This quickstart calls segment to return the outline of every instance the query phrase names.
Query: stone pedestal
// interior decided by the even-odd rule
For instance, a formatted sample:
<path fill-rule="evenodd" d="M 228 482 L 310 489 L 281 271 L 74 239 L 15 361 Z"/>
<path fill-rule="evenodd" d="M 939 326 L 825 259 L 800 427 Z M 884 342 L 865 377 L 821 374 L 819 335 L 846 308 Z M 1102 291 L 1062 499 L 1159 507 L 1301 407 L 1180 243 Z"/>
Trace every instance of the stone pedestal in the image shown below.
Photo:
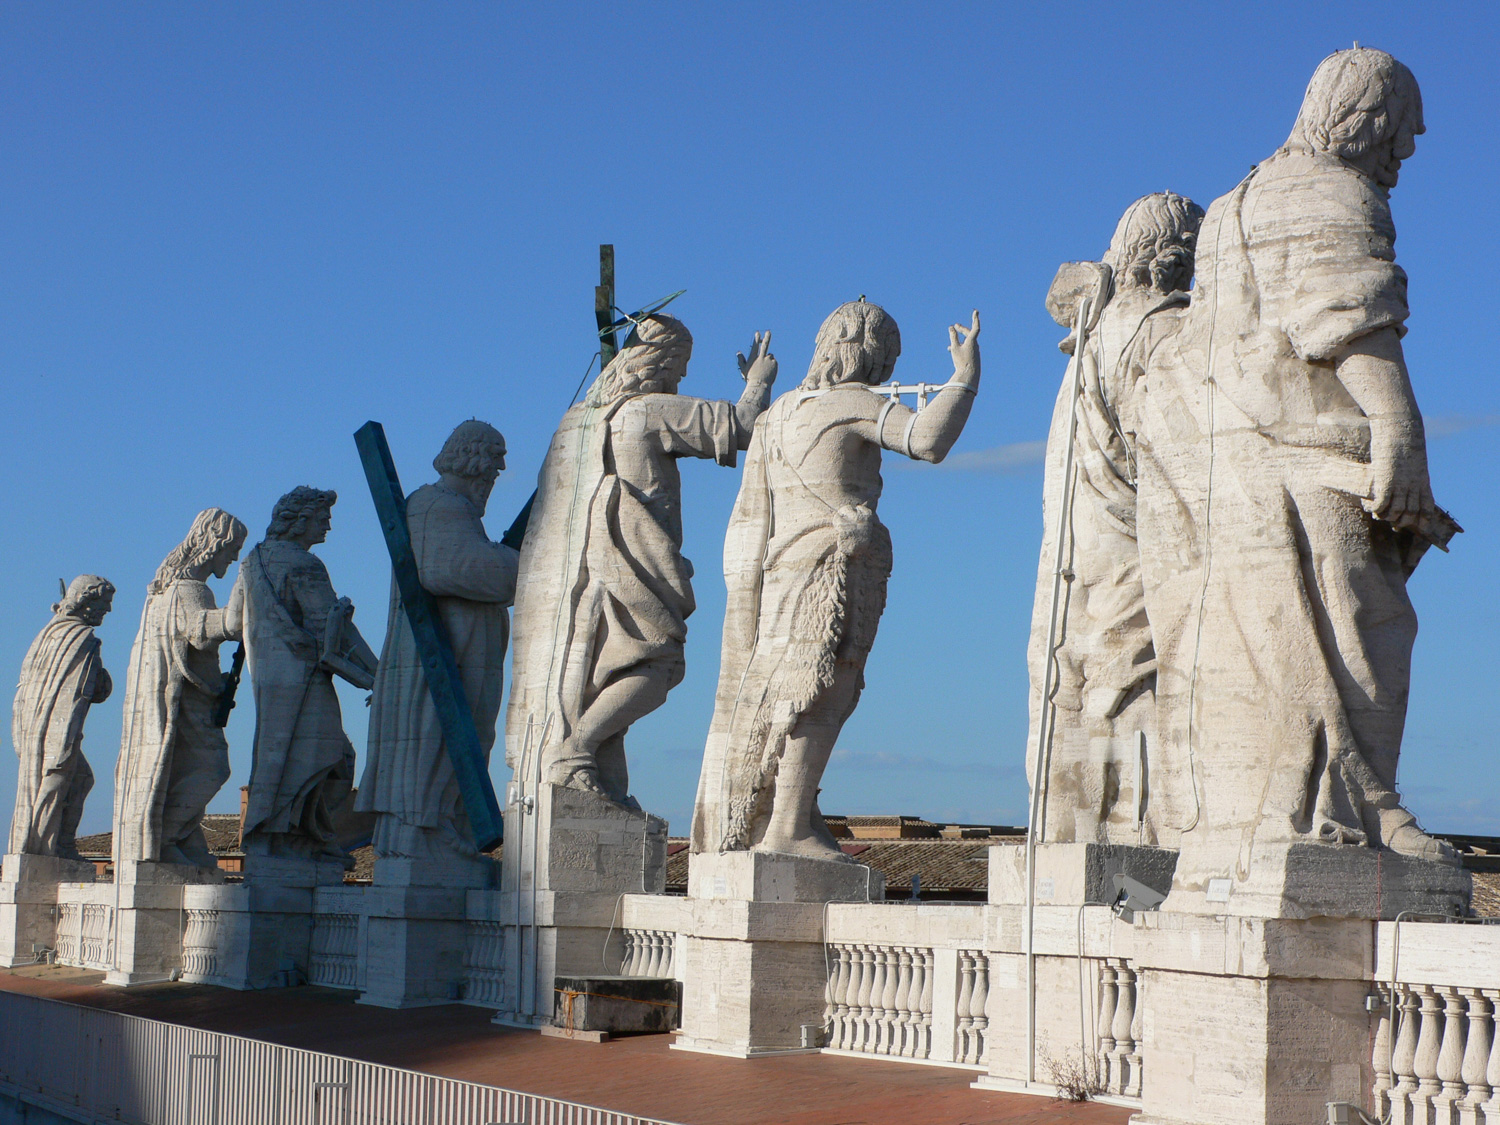
<path fill-rule="evenodd" d="M 25 854 L 6 854 L 0 862 L 0 969 L 36 963 L 42 950 L 56 950 L 58 886 L 64 883 L 93 883 L 96 869 L 92 863 Z"/>
<path fill-rule="evenodd" d="M 244 883 L 233 885 L 188 886 L 184 889 L 183 903 L 186 919 L 183 942 L 182 980 L 243 990 L 285 987 L 305 982 L 309 977 L 315 888 L 343 885 L 343 863 L 329 859 L 301 859 L 255 855 L 247 857 Z"/>
<path fill-rule="evenodd" d="M 462 997 L 467 936 L 466 905 L 468 891 L 494 888 L 499 868 L 489 857 L 470 858 L 455 856 L 447 859 L 377 858 L 373 884 L 361 895 L 361 957 L 363 961 L 363 987 L 358 1003 L 390 1008 L 406 1008 L 458 1002 Z"/>
<path fill-rule="evenodd" d="M 631 893 L 662 893 L 665 883 L 667 821 L 638 809 L 631 809 L 591 793 L 542 783 L 533 797 L 516 797 L 506 814 L 507 835 L 499 906 L 503 925 L 505 977 L 497 1023 L 540 1027 L 554 1022 L 557 977 L 614 975 L 620 972 L 623 953 L 620 913 L 622 897 Z"/>
<path fill-rule="evenodd" d="M 827 980 L 824 917 L 826 903 L 880 901 L 884 896 L 884 877 L 861 864 L 770 853 L 735 852 L 694 855 L 690 869 L 688 929 L 676 938 L 683 945 L 678 955 L 683 983 L 682 1033 L 674 1048 L 745 1058 L 821 1048 Z"/>
<path fill-rule="evenodd" d="M 1170 894 L 1162 909 L 1183 913 L 1268 918 L 1305 918 L 1326 917 L 1392 920 L 1400 911 L 1451 915 L 1467 913 L 1472 889 L 1471 876 L 1460 867 L 1403 856 L 1388 850 L 1310 842 L 1255 843 L 1246 850 L 1233 841 L 1209 839 L 1199 843 L 1187 837 L 1184 843 Z"/>
<path fill-rule="evenodd" d="M 124 986 L 167 979 L 182 968 L 183 939 L 186 927 L 184 892 L 187 887 L 223 884 L 226 879 L 221 871 L 189 865 L 151 862 L 124 861 L 116 864 L 111 967 L 105 978 L 105 984 Z"/>

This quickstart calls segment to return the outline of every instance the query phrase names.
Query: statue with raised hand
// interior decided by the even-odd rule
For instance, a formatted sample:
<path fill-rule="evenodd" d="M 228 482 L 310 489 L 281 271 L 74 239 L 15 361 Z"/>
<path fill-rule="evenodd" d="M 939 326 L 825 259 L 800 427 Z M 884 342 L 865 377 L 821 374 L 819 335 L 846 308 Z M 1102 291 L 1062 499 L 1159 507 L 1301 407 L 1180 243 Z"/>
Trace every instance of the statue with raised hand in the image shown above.
<path fill-rule="evenodd" d="M 978 317 L 948 330 L 955 373 L 920 413 L 871 389 L 890 377 L 901 348 L 897 324 L 881 307 L 861 300 L 839 306 L 820 328 L 809 373 L 799 387 L 780 396 L 758 423 L 726 539 L 724 565 L 728 592 L 719 683 L 694 816 L 691 844 L 695 852 L 756 850 L 842 858 L 816 807 L 818 786 L 839 732 L 860 698 L 865 664 L 883 611 L 892 560 L 890 536 L 875 514 L 882 487 L 880 464 L 885 449 L 934 464 L 944 458 L 964 428 L 979 381 Z"/>
<path fill-rule="evenodd" d="M 677 393 L 691 355 L 692 337 L 682 322 L 661 313 L 645 316 L 581 401 L 565 413 L 543 465 L 522 552 L 512 690 L 507 721 L 507 761 L 527 790 L 540 781 L 588 791 L 633 808 L 623 740 L 631 724 L 658 708 L 683 677 L 686 619 L 693 611 L 692 566 L 682 554 L 680 458 L 697 457 L 733 467 L 766 407 L 778 365 L 769 351 L 770 333 L 756 335 L 749 357 L 739 356 L 745 389 L 737 402 L 702 399 Z"/>

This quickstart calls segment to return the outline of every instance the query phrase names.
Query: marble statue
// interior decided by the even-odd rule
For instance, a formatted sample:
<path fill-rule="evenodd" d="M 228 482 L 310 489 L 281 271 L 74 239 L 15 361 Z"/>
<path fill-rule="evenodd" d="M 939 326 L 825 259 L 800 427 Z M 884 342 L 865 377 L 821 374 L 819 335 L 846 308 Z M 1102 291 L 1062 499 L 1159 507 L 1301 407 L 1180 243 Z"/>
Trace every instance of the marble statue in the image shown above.
<path fill-rule="evenodd" d="M 122 739 L 115 775 L 114 852 L 116 862 L 165 862 L 217 869 L 217 860 L 207 847 L 201 824 L 207 804 L 230 776 L 227 739 L 215 716 L 224 684 L 218 656 L 220 642 L 241 637 L 242 606 L 237 592 L 219 609 L 206 581 L 210 576 L 223 578 L 248 536 L 244 525 L 224 510 L 212 508 L 198 514 L 185 540 L 166 557 L 147 589 L 147 597 L 126 675 Z"/>
<path fill-rule="evenodd" d="M 1047 673 L 1047 640 L 1053 626 L 1058 523 L 1066 492 L 1072 492 L 1061 557 L 1068 577 L 1059 588 L 1052 658 L 1050 749 L 1037 837 L 1046 842 L 1158 843 L 1159 832 L 1148 801 L 1139 735 L 1154 737 L 1155 656 L 1142 588 L 1136 530 L 1136 437 L 1142 349 L 1164 325 L 1173 326 L 1187 304 L 1202 208 L 1180 195 L 1165 191 L 1137 199 L 1120 219 L 1098 274 L 1106 303 L 1086 332 L 1076 404 L 1073 367 L 1070 363 L 1057 398 L 1048 437 L 1043 492 L 1043 535 L 1028 657 L 1031 692 L 1031 735 L 1027 775 L 1031 778 Z M 1064 326 L 1075 330 L 1076 303 L 1053 309 Z M 1076 329 L 1060 346 L 1072 356 L 1077 346 Z M 1065 476 L 1070 429 L 1073 434 L 1072 473 Z"/>
<path fill-rule="evenodd" d="M 493 744 L 502 691 L 503 665 L 509 637 L 509 609 L 515 593 L 519 552 L 488 537 L 483 522 L 489 496 L 506 459 L 503 435 L 486 423 L 472 419 L 457 426 L 433 462 L 440 480 L 417 489 L 406 500 L 407 521 L 421 585 L 433 594 L 462 679 L 463 686 L 486 757 Z M 373 845 L 378 857 L 424 860 L 477 859 L 460 793 L 416 645 L 393 578 L 386 635 L 374 680 L 365 769 L 356 798 L 356 809 L 376 815 Z"/>
<path fill-rule="evenodd" d="M 245 643 L 256 713 L 252 771 L 243 828 L 243 846 L 247 855 L 263 853 L 307 858 L 323 855 L 342 860 L 334 819 L 349 798 L 354 778 L 354 750 L 344 730 L 333 675 L 366 690 L 373 685 L 377 659 L 352 622 L 353 603 L 336 595 L 324 563 L 309 549 L 326 540 L 336 493 L 302 486 L 284 495 L 275 505 L 265 539 L 248 552 L 240 567 L 237 584 L 243 605 Z"/>
<path fill-rule="evenodd" d="M 581 402 L 566 411 L 545 459 L 522 555 L 516 610 L 514 676 L 507 720 L 507 762 L 529 788 L 538 781 L 589 791 L 618 803 L 631 803 L 624 740 L 631 724 L 660 706 L 684 675 L 685 621 L 695 608 L 691 565 L 682 553 L 680 457 L 712 458 L 721 465 L 734 466 L 768 403 L 777 365 L 769 350 L 770 333 L 756 335 L 750 358 L 739 356 L 746 387 L 737 404 L 678 394 L 691 355 L 692 337 L 681 321 L 659 314 L 645 317 Z"/>
<path fill-rule="evenodd" d="M 1248 877 L 1252 853 L 1264 845 L 1364 844 L 1419 858 L 1451 861 L 1451 849 L 1421 831 L 1396 794 L 1396 770 L 1405 716 L 1416 619 L 1405 584 L 1427 546 L 1444 545 L 1458 528 L 1432 501 L 1423 427 L 1400 346 L 1408 314 L 1406 273 L 1396 263 L 1389 193 L 1424 126 L 1419 88 L 1409 69 L 1384 52 L 1358 47 L 1331 55 L 1316 69 L 1288 141 L 1209 208 L 1199 236 L 1195 291 L 1178 333 L 1155 351 L 1140 401 L 1138 527 L 1145 597 L 1156 649 L 1159 740 L 1167 769 L 1184 780 L 1167 825 L 1182 834 L 1179 885 L 1225 874 L 1225 885 Z"/>
<path fill-rule="evenodd" d="M 853 711 L 863 686 L 863 671 L 883 609 L 892 561 L 890 536 L 877 517 L 882 449 L 932 463 L 941 462 L 964 428 L 979 381 L 978 319 L 949 329 L 954 377 L 920 413 L 871 390 L 890 376 L 900 351 L 899 330 L 885 310 L 862 300 L 842 305 L 823 322 L 809 372 L 800 387 L 778 397 L 757 425 L 724 546 L 728 592 L 719 683 L 694 816 L 691 847 L 697 853 L 747 851 L 841 858 L 816 805 L 818 785 L 842 725 Z"/>
<path fill-rule="evenodd" d="M 54 616 L 32 643 L 24 660 L 12 715 L 12 735 L 20 766 L 8 852 L 82 860 L 76 848 L 76 832 L 87 796 L 95 779 L 82 750 L 83 727 L 92 704 L 104 702 L 112 692 L 112 681 L 101 660 L 101 644 L 94 631 L 110 611 L 116 587 L 96 575 L 80 575 L 67 588 L 61 601 L 52 606 Z"/>

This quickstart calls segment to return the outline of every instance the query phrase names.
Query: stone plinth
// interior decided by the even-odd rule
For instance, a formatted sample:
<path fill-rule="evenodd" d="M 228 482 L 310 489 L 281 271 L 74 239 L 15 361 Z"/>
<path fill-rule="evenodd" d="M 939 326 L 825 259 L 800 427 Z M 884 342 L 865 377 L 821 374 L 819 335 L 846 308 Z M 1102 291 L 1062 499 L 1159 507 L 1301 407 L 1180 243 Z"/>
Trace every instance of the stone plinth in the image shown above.
<path fill-rule="evenodd" d="M 588 792 L 542 783 L 533 797 L 518 798 L 509 806 L 502 887 L 498 900 L 505 948 L 502 1002 L 495 1022 L 524 1026 L 540 1026 L 553 1023 L 555 982 L 559 976 L 607 976 L 620 972 L 623 951 L 620 910 L 626 894 L 659 894 L 664 890 L 667 824 L 663 819 Z"/>
<path fill-rule="evenodd" d="M 1042 906 L 1110 905 L 1115 896 L 1112 876 L 1122 873 L 1164 894 L 1170 889 L 1178 852 L 1166 848 L 1088 843 L 1042 843 L 1035 850 L 1036 903 Z M 995 905 L 1018 905 L 1026 902 L 1026 848 L 1022 845 L 993 845 L 989 850 L 988 900 Z"/>
<path fill-rule="evenodd" d="M 1460 867 L 1404 856 L 1385 849 L 1311 842 L 1255 843 L 1246 854 L 1234 842 L 1185 842 L 1170 894 L 1162 908 L 1181 913 L 1268 918 L 1309 918 L 1324 917 L 1392 920 L 1400 911 L 1450 915 L 1467 913 L 1472 890 L 1471 876 Z"/>
<path fill-rule="evenodd" d="M 186 917 L 184 895 L 186 887 L 224 884 L 225 876 L 220 870 L 187 865 L 141 861 L 122 861 L 116 865 L 111 966 L 105 977 L 105 984 L 124 986 L 167 979 L 181 969 Z"/>
<path fill-rule="evenodd" d="M 56 950 L 58 886 L 64 883 L 93 883 L 96 869 L 92 863 L 25 854 L 6 854 L 0 862 L 0 969 L 35 963 L 41 950 Z"/>
<path fill-rule="evenodd" d="M 690 869 L 689 916 L 679 937 L 678 967 L 684 984 L 681 1034 L 674 1048 L 743 1058 L 821 1048 L 828 971 L 824 917 L 827 903 L 880 901 L 884 896 L 884 877 L 861 864 L 774 853 L 731 852 L 695 854 Z"/>
<path fill-rule="evenodd" d="M 249 855 L 243 884 L 189 886 L 183 891 L 184 926 L 182 980 L 213 984 L 240 990 L 285 987 L 305 982 L 309 977 L 315 891 L 317 887 L 343 885 L 343 865 L 337 861 Z"/>
<path fill-rule="evenodd" d="M 390 1008 L 403 1008 L 452 1003 L 462 998 L 467 937 L 466 906 L 469 890 L 493 889 L 498 877 L 498 865 L 488 858 L 467 859 L 455 856 L 447 863 L 429 859 L 377 858 L 373 885 L 360 896 L 363 987 L 358 1003 Z"/>
<path fill-rule="evenodd" d="M 555 979 L 555 1002 L 553 1026 L 571 1030 L 602 1032 L 612 1037 L 632 1034 L 668 1032 L 677 1026 L 681 997 L 681 985 L 674 979 L 608 975 L 578 976 L 561 975 Z"/>

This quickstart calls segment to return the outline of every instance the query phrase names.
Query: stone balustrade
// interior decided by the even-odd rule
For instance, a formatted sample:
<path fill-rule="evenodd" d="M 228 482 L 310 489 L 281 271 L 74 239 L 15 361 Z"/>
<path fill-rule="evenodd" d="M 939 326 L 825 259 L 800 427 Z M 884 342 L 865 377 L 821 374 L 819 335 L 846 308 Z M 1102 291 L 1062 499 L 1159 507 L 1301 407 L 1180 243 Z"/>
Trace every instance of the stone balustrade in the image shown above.
<path fill-rule="evenodd" d="M 502 1004 L 504 992 L 504 927 L 501 921 L 470 918 L 467 922 L 467 936 L 464 960 L 464 977 L 463 1002 L 479 1006 L 499 1008 Z"/>
<path fill-rule="evenodd" d="M 1140 978 L 1129 962 L 1122 958 L 1105 958 L 1098 961 L 1098 985 L 1099 1007 L 1096 1027 L 1098 1079 L 1103 1092 L 1125 1098 L 1139 1098 L 1142 1090 L 1142 1067 L 1140 1049 L 1141 1030 Z"/>
<path fill-rule="evenodd" d="M 981 950 L 959 950 L 960 985 L 955 1009 L 956 1023 L 955 1061 L 971 1065 L 983 1065 L 987 1060 L 986 1032 L 988 1025 L 987 1005 L 989 992 L 989 957 Z"/>
<path fill-rule="evenodd" d="M 219 977 L 220 911 L 215 909 L 187 908 L 184 912 L 185 916 L 182 940 L 182 972 L 184 977 L 195 978 L 214 978 Z"/>
<path fill-rule="evenodd" d="M 309 984 L 342 989 L 354 989 L 358 987 L 359 918 L 358 914 L 325 912 L 314 913 L 308 976 Z"/>
<path fill-rule="evenodd" d="M 624 951 L 621 966 L 621 975 L 633 977 L 665 978 L 675 976 L 675 959 L 676 933 L 664 930 L 627 928 L 622 933 Z"/>
<path fill-rule="evenodd" d="M 56 960 L 58 964 L 104 971 L 113 967 L 113 907 L 103 903 L 75 900 L 63 900 L 57 905 Z"/>
<path fill-rule="evenodd" d="M 1377 986 L 1381 1002 L 1372 1060 L 1375 1076 L 1374 1091 L 1378 1113 L 1394 1125 L 1495 1125 L 1500 1122 L 1500 1030 L 1496 1026 L 1500 990 L 1427 985 L 1381 984 Z"/>
<path fill-rule="evenodd" d="M 825 1021 L 827 1032 L 826 1046 L 834 1050 L 915 1059 L 928 1059 L 931 1053 L 934 952 L 929 948 L 839 944 L 828 947 L 829 967 Z"/>

